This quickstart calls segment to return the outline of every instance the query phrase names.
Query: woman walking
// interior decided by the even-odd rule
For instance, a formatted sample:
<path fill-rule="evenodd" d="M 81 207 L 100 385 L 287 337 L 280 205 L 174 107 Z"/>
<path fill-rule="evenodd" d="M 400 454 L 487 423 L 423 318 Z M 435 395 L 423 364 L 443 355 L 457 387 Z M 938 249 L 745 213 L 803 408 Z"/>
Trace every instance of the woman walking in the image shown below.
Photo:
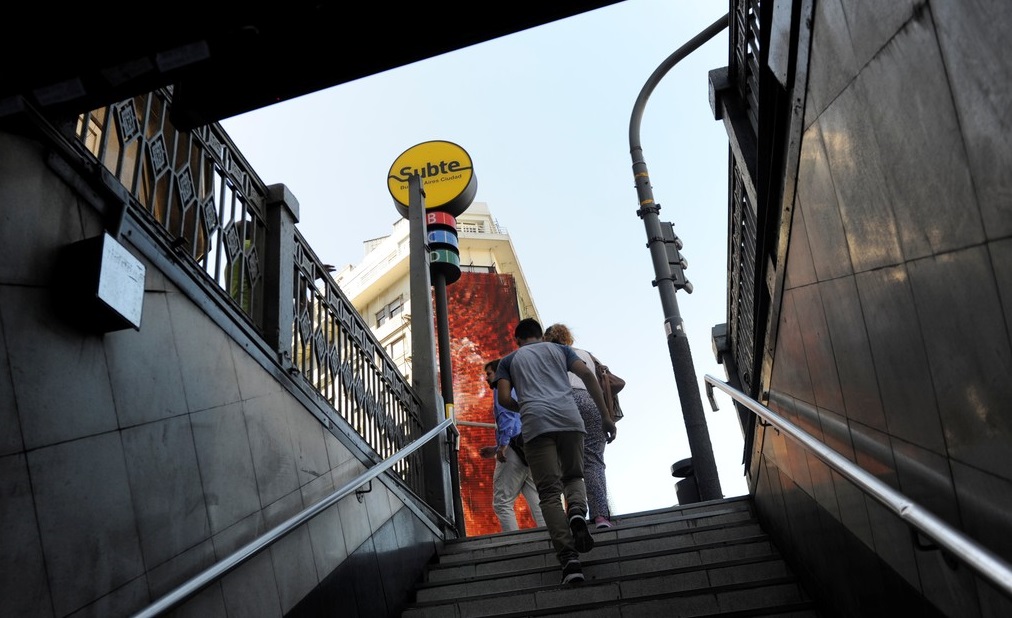
<path fill-rule="evenodd" d="M 574 398 L 584 421 L 586 432 L 584 444 L 584 474 L 589 514 L 597 528 L 609 528 L 613 526 L 608 500 L 604 455 L 607 438 L 602 426 L 601 414 L 582 381 L 571 372 L 569 376 Z M 591 352 L 573 346 L 574 340 L 568 326 L 556 322 L 544 331 L 544 340 L 573 347 L 578 357 L 597 375 L 597 368 Z"/>

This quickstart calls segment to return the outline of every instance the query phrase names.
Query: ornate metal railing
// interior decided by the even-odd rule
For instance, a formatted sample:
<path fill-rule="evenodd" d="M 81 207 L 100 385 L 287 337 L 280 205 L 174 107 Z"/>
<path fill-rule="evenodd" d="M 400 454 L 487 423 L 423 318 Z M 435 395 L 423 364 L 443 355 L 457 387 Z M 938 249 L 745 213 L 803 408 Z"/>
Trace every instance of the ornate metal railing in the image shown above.
<path fill-rule="evenodd" d="M 94 160 L 118 179 L 130 197 L 131 214 L 145 218 L 182 260 L 190 260 L 214 286 L 210 286 L 276 350 L 280 362 L 332 405 L 335 412 L 384 460 L 424 434 L 419 401 L 399 371 L 294 225 L 295 219 L 278 223 L 267 213 L 271 190 L 260 180 L 218 123 L 190 132 L 177 131 L 169 120 L 171 91 L 159 90 L 80 115 L 73 134 Z M 416 453 L 400 461 L 393 469 L 417 493 L 421 494 L 421 455 Z M 272 289 L 265 274 L 269 269 L 282 274 Z M 271 255 L 270 247 L 282 248 Z"/>
<path fill-rule="evenodd" d="M 263 327 L 263 260 L 265 229 L 263 205 L 267 189 L 256 178 L 219 126 L 211 125 L 190 133 L 176 131 L 169 121 L 169 93 L 158 90 L 79 116 L 75 134 L 97 161 L 116 177 L 134 200 L 134 205 L 145 212 L 163 229 L 178 254 L 187 254 L 216 283 L 261 332 Z"/>
<path fill-rule="evenodd" d="M 295 315 L 293 333 L 293 370 L 302 375 L 382 458 L 387 459 L 423 433 L 419 404 L 403 377 L 364 321 L 330 276 L 327 270 L 300 234 L 296 234 L 294 262 L 295 278 Z M 412 485 L 422 482 L 419 456 L 402 460 L 393 468 Z"/>

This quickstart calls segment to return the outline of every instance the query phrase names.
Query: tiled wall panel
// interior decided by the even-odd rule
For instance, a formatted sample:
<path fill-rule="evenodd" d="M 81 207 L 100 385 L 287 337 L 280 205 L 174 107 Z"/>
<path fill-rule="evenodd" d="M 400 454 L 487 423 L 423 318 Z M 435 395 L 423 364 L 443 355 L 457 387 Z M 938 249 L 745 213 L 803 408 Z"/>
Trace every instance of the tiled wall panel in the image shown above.
<path fill-rule="evenodd" d="M 814 5 L 805 120 L 774 363 L 770 375 L 770 407 L 798 423 L 814 415 L 821 420 L 813 434 L 881 480 L 1012 563 L 1012 519 L 998 515 L 1012 508 L 1012 344 L 1012 191 L 1007 171 L 1012 160 L 1012 63 L 1003 38 L 1012 26 L 1012 4 L 998 0 L 965 3 L 949 0 L 874 3 L 845 0 L 818 0 Z M 881 582 L 899 582 L 930 602 L 932 611 L 951 616 L 1009 616 L 1012 604 L 961 568 L 953 570 L 939 551 L 925 548 L 927 539 L 911 537 L 904 523 L 819 462 L 800 467 L 797 455 L 770 430 L 761 431 L 763 470 L 755 479 L 757 509 L 778 534 L 788 535 L 799 560 L 811 565 L 815 584 L 847 615 L 886 615 L 899 610 Z"/>

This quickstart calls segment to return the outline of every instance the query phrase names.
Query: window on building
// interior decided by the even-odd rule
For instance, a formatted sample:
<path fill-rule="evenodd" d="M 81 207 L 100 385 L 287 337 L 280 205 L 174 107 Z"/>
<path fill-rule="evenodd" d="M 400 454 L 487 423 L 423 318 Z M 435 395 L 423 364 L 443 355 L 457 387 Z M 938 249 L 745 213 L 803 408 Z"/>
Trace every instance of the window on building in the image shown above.
<path fill-rule="evenodd" d="M 404 306 L 403 294 L 385 306 L 375 314 L 377 327 L 381 326 L 389 320 L 403 312 Z"/>
<path fill-rule="evenodd" d="M 406 353 L 405 340 L 406 338 L 402 336 L 386 345 L 386 349 L 391 359 L 396 363 L 402 360 Z"/>

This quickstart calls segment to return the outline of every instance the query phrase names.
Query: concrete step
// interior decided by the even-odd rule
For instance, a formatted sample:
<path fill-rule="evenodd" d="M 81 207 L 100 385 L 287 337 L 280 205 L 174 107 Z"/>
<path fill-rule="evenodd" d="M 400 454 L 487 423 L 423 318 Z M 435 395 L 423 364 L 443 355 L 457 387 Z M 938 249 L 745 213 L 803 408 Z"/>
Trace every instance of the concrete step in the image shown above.
<path fill-rule="evenodd" d="M 669 532 L 663 530 L 626 537 L 613 530 L 595 535 L 595 547 L 591 552 L 581 556 L 581 560 L 602 561 L 666 555 L 689 555 L 695 550 L 705 549 L 711 554 L 721 552 L 728 554 L 740 543 L 758 540 L 771 547 L 756 522 L 740 522 L 732 525 L 705 527 L 688 531 L 680 530 Z M 551 569 L 561 568 L 549 542 L 545 541 L 540 548 L 526 547 L 521 551 L 503 547 L 501 551 L 494 553 L 480 553 L 467 560 L 458 555 L 448 561 L 441 557 L 439 562 L 428 566 L 423 576 L 423 582 L 433 582 L 489 576 L 496 576 L 513 571 L 547 567 Z"/>
<path fill-rule="evenodd" d="M 663 536 L 696 533 L 702 534 L 738 523 L 750 523 L 757 527 L 752 511 L 740 508 L 736 502 L 732 508 L 715 508 L 708 511 L 680 509 L 631 514 L 614 519 L 616 526 L 608 529 L 591 529 L 596 543 L 618 540 L 631 543 L 634 539 L 648 540 Z M 551 544 L 545 528 L 534 528 L 519 531 L 448 540 L 440 554 L 440 564 L 498 557 L 509 554 L 521 554 L 551 550 Z"/>
<path fill-rule="evenodd" d="M 778 556 L 765 534 L 692 546 L 629 551 L 620 544 L 596 548 L 580 557 L 587 578 L 626 577 L 657 571 L 691 568 Z M 553 552 L 545 552 L 480 563 L 467 563 L 431 568 L 425 581 L 416 585 L 417 600 L 482 594 L 492 587 L 499 589 L 520 587 L 527 584 L 555 585 L 560 576 L 561 568 Z"/>
<path fill-rule="evenodd" d="M 544 616 L 661 616 L 665 617 L 682 616 L 784 615 L 795 612 L 806 612 L 798 615 L 818 615 L 816 607 L 793 576 L 756 578 L 744 583 L 719 583 L 726 571 L 719 569 L 681 573 L 658 573 L 626 579 L 593 579 L 580 586 L 536 586 L 518 590 L 490 593 L 483 596 L 414 604 L 401 615 L 405 618 L 440 618 Z M 781 571 L 780 567 L 767 568 L 751 565 L 757 571 L 756 577 L 767 571 Z"/>
<path fill-rule="evenodd" d="M 561 569 L 544 528 L 446 541 L 437 562 L 429 566 L 415 589 L 415 600 L 402 615 L 406 618 L 493 616 L 499 617 L 540 616 L 620 617 L 641 616 L 820 616 L 819 612 L 757 522 L 748 496 L 631 514 L 617 518 L 615 528 L 594 530 L 595 549 L 580 556 L 586 581 L 579 585 L 561 585 Z"/>

